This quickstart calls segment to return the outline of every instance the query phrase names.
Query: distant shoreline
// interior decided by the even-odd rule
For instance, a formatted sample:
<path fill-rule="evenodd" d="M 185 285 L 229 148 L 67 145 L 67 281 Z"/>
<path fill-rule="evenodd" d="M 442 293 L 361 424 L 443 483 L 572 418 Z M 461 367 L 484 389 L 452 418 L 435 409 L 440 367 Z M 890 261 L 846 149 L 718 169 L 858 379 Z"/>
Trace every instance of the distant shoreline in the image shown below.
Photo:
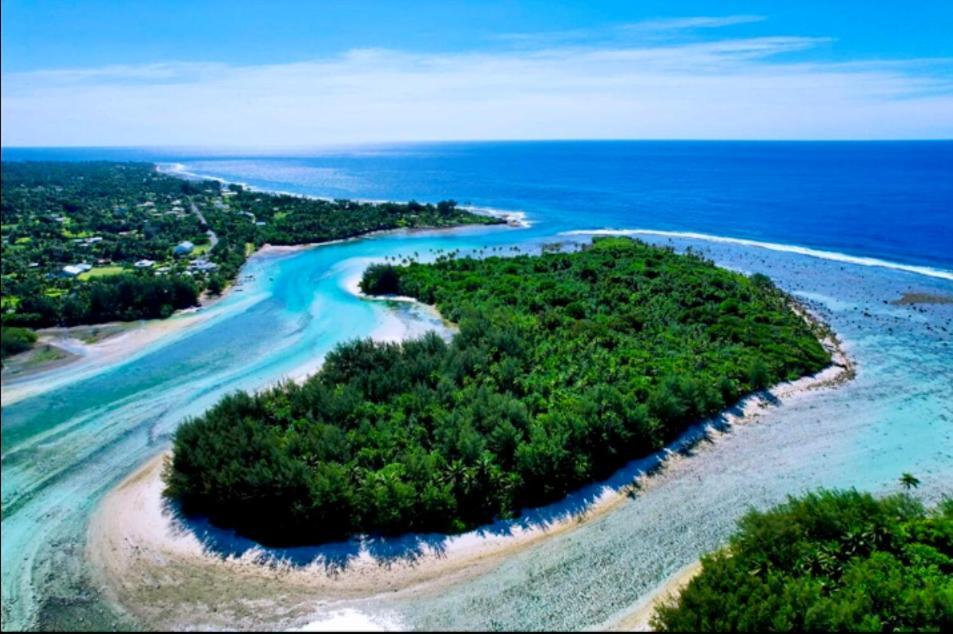
<path fill-rule="evenodd" d="M 242 181 L 234 181 L 221 177 L 190 172 L 185 170 L 185 165 L 181 163 L 153 163 L 158 172 L 187 180 L 209 180 L 216 181 L 224 185 L 237 185 L 252 191 L 281 196 L 288 196 L 328 202 L 334 202 L 335 197 L 299 193 L 261 187 Z M 515 210 L 508 210 L 470 205 L 458 205 L 457 208 L 480 215 L 502 218 L 506 220 L 510 226 L 529 227 L 532 223 L 528 221 L 526 212 Z M 349 197 L 348 200 L 361 203 L 377 204 L 390 203 L 406 204 L 411 200 L 399 201 L 391 199 L 374 199 Z"/>

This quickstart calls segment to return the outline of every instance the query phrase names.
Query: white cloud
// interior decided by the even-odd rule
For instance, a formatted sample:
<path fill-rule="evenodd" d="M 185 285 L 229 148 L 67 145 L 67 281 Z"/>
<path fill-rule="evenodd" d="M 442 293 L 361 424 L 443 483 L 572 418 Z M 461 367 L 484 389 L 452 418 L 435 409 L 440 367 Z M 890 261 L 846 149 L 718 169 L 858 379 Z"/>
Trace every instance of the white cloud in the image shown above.
<path fill-rule="evenodd" d="M 746 15 L 733 15 L 716 17 L 704 16 L 647 20 L 626 25 L 626 30 L 649 31 L 677 31 L 693 29 L 703 29 L 718 28 L 764 21 L 764 16 Z"/>
<path fill-rule="evenodd" d="M 649 41 L 682 36 L 687 32 L 727 27 L 763 21 L 764 16 L 742 15 L 709 17 L 703 16 L 643 20 L 637 22 L 582 29 L 534 32 L 501 33 L 494 35 L 490 39 L 505 41 L 516 45 L 537 46 L 548 44 L 577 42 L 617 42 Z"/>
<path fill-rule="evenodd" d="M 5 145 L 197 145 L 280 146 L 413 140 L 595 138 L 953 138 L 953 82 L 949 81 L 951 60 L 913 62 L 794 63 L 775 56 L 817 45 L 818 37 L 758 37 L 657 44 L 597 46 L 567 45 L 512 51 L 419 54 L 390 50 L 355 50 L 337 57 L 277 65 L 239 66 L 199 63 L 176 63 L 7 74 L 3 81 L 1 142 Z M 727 19 L 704 18 L 672 28 L 722 27 Z"/>

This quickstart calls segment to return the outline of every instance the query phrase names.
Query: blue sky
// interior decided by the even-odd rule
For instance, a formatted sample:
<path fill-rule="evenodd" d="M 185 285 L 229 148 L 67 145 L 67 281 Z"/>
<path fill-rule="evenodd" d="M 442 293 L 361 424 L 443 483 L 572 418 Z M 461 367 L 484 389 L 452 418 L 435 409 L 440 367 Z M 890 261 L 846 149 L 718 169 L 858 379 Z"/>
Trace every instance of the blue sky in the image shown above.
<path fill-rule="evenodd" d="M 183 2 L 148 2 L 6 0 L 2 3 L 3 145 L 318 145 L 326 143 L 456 139 L 613 138 L 951 138 L 953 129 L 953 2 L 763 2 L 481 2 Z"/>

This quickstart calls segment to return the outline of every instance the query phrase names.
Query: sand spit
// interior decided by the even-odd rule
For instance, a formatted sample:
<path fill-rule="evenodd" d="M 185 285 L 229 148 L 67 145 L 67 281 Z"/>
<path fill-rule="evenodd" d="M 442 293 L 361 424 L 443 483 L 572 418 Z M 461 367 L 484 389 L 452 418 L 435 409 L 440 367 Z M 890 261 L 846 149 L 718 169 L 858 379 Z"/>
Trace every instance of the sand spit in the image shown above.
<path fill-rule="evenodd" d="M 39 330 L 39 344 L 59 350 L 60 358 L 30 367 L 18 366 L 15 358 L 3 372 L 2 399 L 5 405 L 42 393 L 93 374 L 105 368 L 127 360 L 161 340 L 183 332 L 207 320 L 212 314 L 200 309 L 206 306 L 179 311 L 175 317 L 164 320 L 153 320 L 127 323 L 117 322 L 98 325 L 110 333 L 90 343 L 85 334 L 91 327 L 61 328 Z"/>
<path fill-rule="evenodd" d="M 901 298 L 889 302 L 894 305 L 907 306 L 912 306 L 920 304 L 953 304 L 953 296 L 949 295 L 942 295 L 933 293 L 921 292 L 904 292 Z"/>
<path fill-rule="evenodd" d="M 751 396 L 716 419 L 698 424 L 660 453 L 628 464 L 605 482 L 592 485 L 548 507 L 526 511 L 519 520 L 500 522 L 458 536 L 413 535 L 390 539 L 357 539 L 344 543 L 293 549 L 266 549 L 208 525 L 182 520 L 162 497 L 161 473 L 167 454 L 150 461 L 106 496 L 90 521 L 86 553 L 108 597 L 148 628 L 255 628 L 280 629 L 322 626 L 334 614 L 350 614 L 365 601 L 377 598 L 421 596 L 482 573 L 540 541 L 573 529 L 620 506 L 651 487 L 654 481 L 678 469 L 685 452 L 704 438 L 717 443 L 727 426 L 755 423 L 766 408 L 810 397 L 815 391 L 834 387 L 852 378 L 855 368 L 834 336 L 828 333 L 823 342 L 833 355 L 832 365 L 815 375 L 778 385 L 765 393 Z M 616 619 L 611 626 L 625 629 L 646 626 L 656 600 L 663 600 L 690 578 L 684 570 Z"/>

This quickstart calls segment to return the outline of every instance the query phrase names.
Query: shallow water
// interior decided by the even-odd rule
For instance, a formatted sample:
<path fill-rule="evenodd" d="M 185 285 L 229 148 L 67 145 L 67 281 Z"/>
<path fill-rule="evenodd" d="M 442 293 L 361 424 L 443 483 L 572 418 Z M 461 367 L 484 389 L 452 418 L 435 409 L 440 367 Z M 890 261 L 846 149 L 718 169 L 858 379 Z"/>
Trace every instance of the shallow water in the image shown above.
<path fill-rule="evenodd" d="M 85 573 L 81 557 L 84 527 L 92 508 L 101 496 L 138 465 L 168 446 L 172 430 L 186 417 L 199 414 L 226 393 L 239 389 L 258 389 L 316 368 L 324 354 L 339 342 L 375 334 L 389 339 L 441 327 L 432 315 L 354 297 L 345 286 L 372 258 L 385 253 L 403 253 L 409 243 L 421 251 L 446 241 L 442 235 L 419 233 L 315 248 L 292 254 L 259 256 L 250 261 L 242 276 L 253 276 L 225 300 L 207 309 L 217 314 L 201 326 L 104 371 L 3 407 L 3 541 L 3 611 L 5 628 L 29 624 L 39 603 L 51 594 L 70 598 L 82 593 Z M 72 554 L 63 561 L 63 548 Z"/>
<path fill-rule="evenodd" d="M 764 412 L 758 423 L 736 428 L 661 474 L 648 489 L 613 512 L 531 548 L 484 575 L 408 598 L 342 605 L 385 623 L 426 628 L 578 628 L 609 623 L 674 571 L 724 541 L 739 513 L 783 500 L 786 495 L 821 486 L 851 486 L 879 492 L 892 490 L 901 472 L 910 471 L 923 481 L 919 494 L 931 501 L 950 491 L 953 468 L 953 305 L 902 307 L 887 303 L 909 290 L 953 294 L 951 281 L 913 273 L 737 244 L 646 236 L 649 241 L 706 250 L 717 262 L 748 272 L 763 271 L 817 310 L 843 338 L 858 366 L 858 377 L 846 386 Z M 197 327 L 161 341 L 121 363 L 71 381 L 67 369 L 56 388 L 3 407 L 2 468 L 2 574 L 3 628 L 110 626 L 120 619 L 89 584 L 83 546 L 86 521 L 102 496 L 139 465 L 168 446 L 171 432 L 186 417 L 197 414 L 234 389 L 257 389 L 316 368 L 322 356 L 338 342 L 371 334 L 390 338 L 440 325 L 431 315 L 353 297 L 345 286 L 372 259 L 393 255 L 432 257 L 440 250 L 537 251 L 542 242 L 586 239 L 559 233 L 579 229 L 643 227 L 644 213 L 618 211 L 631 188 L 601 189 L 595 199 L 612 203 L 575 214 L 580 199 L 559 203 L 567 184 L 530 182 L 511 159 L 497 166 L 478 204 L 524 209 L 535 223 L 531 229 L 489 228 L 382 236 L 287 254 L 258 256 L 247 264 L 242 290 L 207 309 L 213 315 Z M 321 195 L 339 195 L 342 181 L 352 196 L 410 198 L 405 185 L 384 192 L 380 184 L 368 186 L 367 169 L 389 184 L 401 180 L 392 160 L 372 170 L 351 157 L 316 181 L 314 162 L 289 172 L 288 161 L 222 165 L 217 173 L 212 159 L 186 167 L 260 185 Z M 892 236 L 891 223 L 882 224 L 875 240 L 823 237 L 797 244 L 949 271 L 953 262 L 934 242 L 918 256 L 910 256 L 911 238 Z M 413 164 L 405 169 L 415 184 L 432 177 L 420 198 L 434 199 L 480 188 L 462 172 L 413 172 Z M 896 220 L 897 226 L 918 222 L 950 232 L 953 219 L 932 205 L 953 200 L 945 184 L 911 198 L 914 209 L 926 208 L 920 218 Z M 714 200 L 696 224 L 682 212 L 653 227 L 711 232 L 718 205 Z M 759 228 L 766 221 L 746 217 L 733 227 L 727 219 L 720 235 L 774 239 Z M 900 178 L 922 160 L 900 156 L 898 167 L 879 157 L 878 173 Z M 833 188 L 827 209 L 848 208 L 852 188 Z M 567 175 L 570 184 L 578 182 L 574 160 L 546 173 Z M 764 204 L 784 198 L 783 186 L 758 197 Z M 650 197 L 656 202 L 672 191 L 667 182 Z M 902 191 L 910 184 L 880 183 L 880 190 Z M 815 174 L 809 182 L 827 182 Z"/>
<path fill-rule="evenodd" d="M 721 544 L 741 513 L 751 507 L 764 508 L 784 500 L 785 496 L 818 487 L 855 487 L 880 493 L 895 490 L 898 476 L 908 470 L 924 479 L 919 494 L 931 502 L 953 493 L 953 351 L 953 307 L 929 307 L 924 313 L 881 303 L 912 283 L 948 293 L 950 284 L 923 284 L 903 275 L 887 274 L 876 279 L 851 267 L 804 261 L 800 258 L 762 260 L 760 254 L 712 248 L 716 260 L 745 269 L 765 271 L 786 287 L 825 303 L 817 307 L 846 341 L 859 370 L 854 382 L 762 413 L 759 422 L 734 428 L 710 446 L 702 445 L 691 458 L 678 461 L 635 500 L 627 500 L 618 510 L 508 560 L 493 573 L 419 601 L 393 606 L 403 623 L 425 629 L 459 625 L 471 628 L 573 629 L 609 624 L 667 577 L 699 556 Z"/>

